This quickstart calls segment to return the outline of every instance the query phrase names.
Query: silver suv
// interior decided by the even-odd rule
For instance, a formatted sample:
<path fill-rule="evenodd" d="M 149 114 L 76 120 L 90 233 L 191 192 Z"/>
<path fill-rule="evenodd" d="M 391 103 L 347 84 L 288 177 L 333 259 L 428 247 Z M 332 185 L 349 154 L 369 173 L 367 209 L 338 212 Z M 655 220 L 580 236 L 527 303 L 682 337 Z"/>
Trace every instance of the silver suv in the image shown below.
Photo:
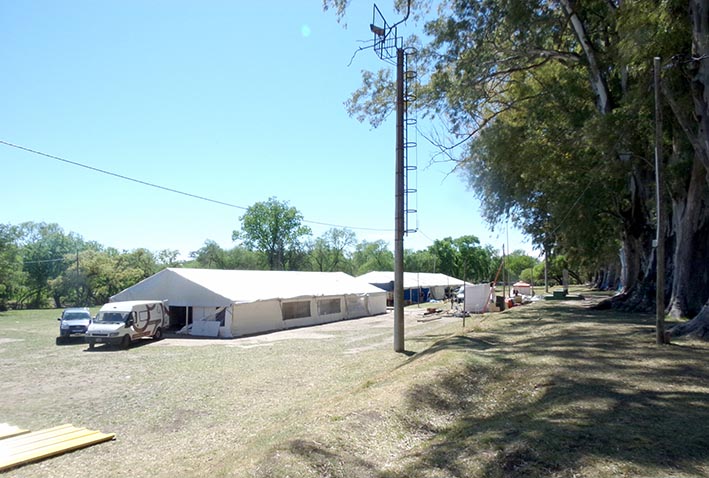
<path fill-rule="evenodd" d="M 62 313 L 61 317 L 57 319 L 60 323 L 60 334 L 56 339 L 56 343 L 60 344 L 73 335 L 80 336 L 84 336 L 91 321 L 92 317 L 88 308 L 67 308 Z"/>

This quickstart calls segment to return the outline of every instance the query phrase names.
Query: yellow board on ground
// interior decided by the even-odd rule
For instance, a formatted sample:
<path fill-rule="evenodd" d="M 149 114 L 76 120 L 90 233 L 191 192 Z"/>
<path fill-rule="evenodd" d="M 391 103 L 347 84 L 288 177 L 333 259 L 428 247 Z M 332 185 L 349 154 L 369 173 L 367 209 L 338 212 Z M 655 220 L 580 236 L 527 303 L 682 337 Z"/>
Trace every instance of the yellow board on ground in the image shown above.
<path fill-rule="evenodd" d="M 10 425 L 6 423 L 0 423 L 0 440 L 24 434 L 30 432 L 30 430 L 22 429 L 16 426 Z"/>
<path fill-rule="evenodd" d="M 60 426 L 7 438 L 0 440 L 0 472 L 11 468 L 96 444 L 114 439 L 116 434 L 107 434 L 83 428 L 79 428 L 67 424 Z"/>

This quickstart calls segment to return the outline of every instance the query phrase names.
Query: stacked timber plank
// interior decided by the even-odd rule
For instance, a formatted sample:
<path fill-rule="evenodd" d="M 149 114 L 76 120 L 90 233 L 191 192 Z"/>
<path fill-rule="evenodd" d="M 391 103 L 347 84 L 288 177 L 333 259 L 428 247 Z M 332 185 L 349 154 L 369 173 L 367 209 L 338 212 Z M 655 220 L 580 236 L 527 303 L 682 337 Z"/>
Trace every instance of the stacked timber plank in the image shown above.
<path fill-rule="evenodd" d="M 0 472 L 25 464 L 114 439 L 116 434 L 107 434 L 83 428 L 78 428 L 68 424 L 34 432 L 3 424 L 0 424 Z M 3 438 L 2 430 L 7 430 L 7 437 Z"/>
<path fill-rule="evenodd" d="M 31 432 L 27 430 L 5 423 L 0 423 L 0 440 L 7 438 L 9 438 Z"/>

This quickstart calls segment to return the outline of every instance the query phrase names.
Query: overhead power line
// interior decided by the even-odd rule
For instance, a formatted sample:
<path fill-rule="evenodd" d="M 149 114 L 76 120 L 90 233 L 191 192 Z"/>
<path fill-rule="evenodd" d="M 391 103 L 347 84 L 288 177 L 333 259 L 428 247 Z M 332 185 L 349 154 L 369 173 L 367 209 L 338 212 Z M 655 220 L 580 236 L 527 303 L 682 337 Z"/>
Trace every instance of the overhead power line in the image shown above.
<path fill-rule="evenodd" d="M 0 140 L 1 144 L 24 151 L 92 171 L 157 189 L 224 206 L 242 210 L 248 210 L 248 207 L 237 205 L 223 201 L 194 194 L 123 175 L 53 155 L 2 140 Z M 392 232 L 394 229 L 373 228 L 342 225 L 303 219 L 305 223 L 331 227 L 380 232 Z"/>
<path fill-rule="evenodd" d="M 35 260 L 27 261 L 23 261 L 23 264 L 37 264 L 46 263 L 61 262 L 67 260 L 63 258 L 56 258 L 54 259 Z"/>

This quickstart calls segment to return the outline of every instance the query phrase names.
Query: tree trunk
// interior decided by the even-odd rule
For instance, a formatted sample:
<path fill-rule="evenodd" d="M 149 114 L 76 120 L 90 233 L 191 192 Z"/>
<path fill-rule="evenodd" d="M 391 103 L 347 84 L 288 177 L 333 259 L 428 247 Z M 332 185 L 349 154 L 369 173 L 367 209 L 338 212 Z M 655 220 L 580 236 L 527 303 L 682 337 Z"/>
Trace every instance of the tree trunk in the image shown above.
<path fill-rule="evenodd" d="M 608 266 L 608 270 L 605 287 L 605 290 L 617 290 L 617 285 L 618 277 L 616 263 L 612 263 Z"/>
<path fill-rule="evenodd" d="M 623 214 L 623 268 L 621 274 L 623 285 L 623 292 L 629 293 L 630 291 L 635 290 L 637 285 L 647 277 L 646 272 L 652 259 L 652 250 L 651 246 L 654 230 L 649 226 L 650 218 L 647 208 L 647 188 L 648 180 L 637 165 L 630 177 L 630 185 L 629 189 L 631 202 L 630 206 Z"/>
<path fill-rule="evenodd" d="M 693 35 L 692 48 L 692 55 L 694 60 L 691 65 L 694 75 L 691 82 L 691 88 L 695 113 L 698 129 L 697 140 L 694 144 L 700 159 L 709 175 L 709 57 L 709 9 L 709 0 L 690 0 L 690 14 L 692 18 Z"/>
<path fill-rule="evenodd" d="M 688 335 L 702 340 L 709 341 L 709 302 L 708 300 L 697 316 L 690 321 L 676 326 L 669 330 L 668 334 L 672 337 L 684 336 Z"/>
<path fill-rule="evenodd" d="M 672 201 L 672 228 L 674 235 L 674 252 L 672 260 L 671 293 L 668 310 L 672 317 L 690 317 L 698 313 L 709 296 L 709 280 L 707 266 L 709 255 L 709 244 L 707 226 L 709 222 L 709 192 L 705 180 L 705 170 L 695 154 L 689 185 L 685 188 L 680 187 Z"/>
<path fill-rule="evenodd" d="M 598 111 L 602 114 L 607 114 L 612 111 L 611 98 L 607 84 L 606 79 L 603 74 L 597 58 L 597 54 L 589 38 L 585 26 L 576 9 L 576 2 L 573 0 L 561 0 L 560 2 L 564 9 L 568 17 L 575 34 L 584 52 L 584 55 L 587 61 L 591 85 L 596 96 L 596 103 Z"/>

